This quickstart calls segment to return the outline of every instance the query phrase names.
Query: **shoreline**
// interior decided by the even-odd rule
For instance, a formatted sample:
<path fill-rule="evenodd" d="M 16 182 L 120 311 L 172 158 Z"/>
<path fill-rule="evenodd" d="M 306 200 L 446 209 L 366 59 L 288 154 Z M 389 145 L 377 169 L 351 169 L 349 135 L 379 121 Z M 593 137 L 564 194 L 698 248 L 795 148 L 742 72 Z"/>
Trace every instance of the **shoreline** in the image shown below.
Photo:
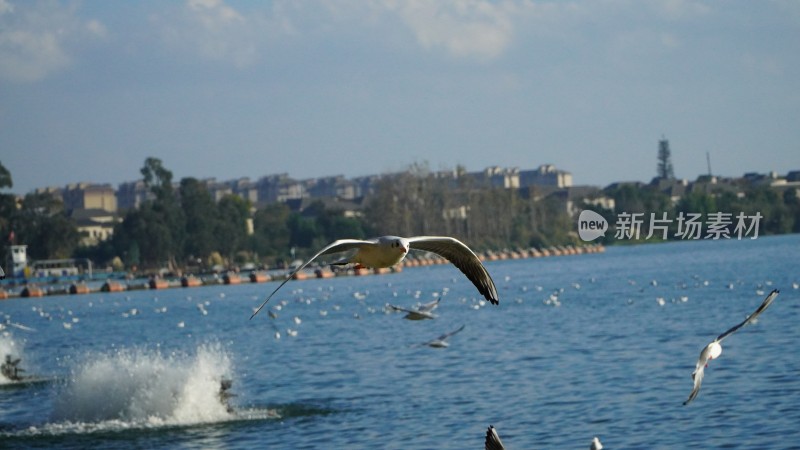
<path fill-rule="evenodd" d="M 152 277 L 125 279 L 115 279 L 80 281 L 68 283 L 53 283 L 47 284 L 25 281 L 11 289 L 0 287 L 0 301 L 15 298 L 35 298 L 59 295 L 81 295 L 108 292 L 120 292 L 140 290 L 156 290 L 178 288 L 189 288 L 219 285 L 232 285 L 246 283 L 263 283 L 282 280 L 290 274 L 290 270 L 254 270 L 245 273 L 233 271 L 203 275 L 189 275 L 168 278 Z M 399 264 L 390 268 L 333 270 L 329 267 L 320 267 L 313 269 L 305 269 L 291 276 L 296 280 L 350 276 L 380 275 L 400 272 L 405 268 L 421 267 L 449 263 L 445 258 L 430 253 L 424 254 L 409 255 Z M 540 249 L 536 248 L 479 252 L 478 256 L 483 262 L 511 259 L 523 259 L 601 253 L 605 251 L 605 247 L 599 244 L 580 246 L 557 246 Z"/>

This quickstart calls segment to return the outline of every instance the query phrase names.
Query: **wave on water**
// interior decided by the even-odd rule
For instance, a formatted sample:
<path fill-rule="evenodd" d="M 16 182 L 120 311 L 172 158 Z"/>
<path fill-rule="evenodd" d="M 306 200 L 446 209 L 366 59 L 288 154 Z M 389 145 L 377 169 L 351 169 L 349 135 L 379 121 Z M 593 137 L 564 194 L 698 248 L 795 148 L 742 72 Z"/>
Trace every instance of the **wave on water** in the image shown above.
<path fill-rule="evenodd" d="M 278 415 L 269 410 L 259 411 L 250 410 L 238 412 L 228 402 L 236 388 L 230 384 L 232 379 L 232 360 L 219 345 L 201 345 L 193 355 L 172 353 L 166 355 L 158 350 L 122 349 L 109 354 L 87 356 L 74 369 L 65 384 L 58 389 L 49 423 L 28 427 L 21 433 L 26 435 L 76 433 L 184 426 L 231 421 L 274 418 Z"/>

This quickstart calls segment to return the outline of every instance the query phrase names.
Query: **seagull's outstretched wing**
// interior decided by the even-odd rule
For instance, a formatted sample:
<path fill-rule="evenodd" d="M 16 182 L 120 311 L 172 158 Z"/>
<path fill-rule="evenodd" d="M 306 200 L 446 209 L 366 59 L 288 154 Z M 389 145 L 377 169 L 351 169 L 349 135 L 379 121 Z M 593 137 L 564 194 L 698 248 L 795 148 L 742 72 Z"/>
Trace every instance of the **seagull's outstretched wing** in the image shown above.
<path fill-rule="evenodd" d="M 401 307 L 396 306 L 391 304 L 387 304 L 387 306 L 393 310 L 398 311 L 409 313 L 415 313 L 418 311 L 415 311 Z"/>
<path fill-rule="evenodd" d="M 6 324 L 25 331 L 35 332 L 36 330 L 35 329 L 18 323 L 14 323 L 7 320 Z"/>
<path fill-rule="evenodd" d="M 369 245 L 376 245 L 375 241 L 371 240 L 341 239 L 334 242 L 325 247 L 295 270 L 276 288 L 250 317 L 251 320 L 266 304 L 277 291 L 285 284 L 298 272 L 304 268 L 318 257 L 323 255 L 345 251 Z"/>
<path fill-rule="evenodd" d="M 417 310 L 419 312 L 430 312 L 437 308 L 439 303 L 441 299 L 441 296 L 434 301 L 424 304 L 420 305 Z"/>
<path fill-rule="evenodd" d="M 487 430 L 486 434 L 485 443 L 485 450 L 506 450 L 500 439 L 498 434 L 495 429 L 491 424 Z"/>
<path fill-rule="evenodd" d="M 463 325 L 457 329 L 448 333 L 444 334 L 440 336 L 435 340 L 439 341 L 443 341 L 456 334 L 460 332 L 465 328 L 465 324 Z"/>
<path fill-rule="evenodd" d="M 701 353 L 696 365 L 696 368 L 692 374 L 692 376 L 694 383 L 692 391 L 686 401 L 682 405 L 686 405 L 696 398 L 699 392 L 704 375 L 704 370 L 708 362 L 710 351 L 710 345 L 706 346 Z"/>
<path fill-rule="evenodd" d="M 780 292 L 778 289 L 774 289 L 765 299 L 759 307 L 742 322 L 726 331 L 717 337 L 716 341 L 719 342 L 753 321 L 768 308 Z"/>
<path fill-rule="evenodd" d="M 452 237 L 432 236 L 407 237 L 410 248 L 420 250 L 432 252 L 444 257 L 462 271 L 484 297 L 495 305 L 499 303 L 498 293 L 491 277 L 475 253 L 468 247 L 460 241 Z"/>

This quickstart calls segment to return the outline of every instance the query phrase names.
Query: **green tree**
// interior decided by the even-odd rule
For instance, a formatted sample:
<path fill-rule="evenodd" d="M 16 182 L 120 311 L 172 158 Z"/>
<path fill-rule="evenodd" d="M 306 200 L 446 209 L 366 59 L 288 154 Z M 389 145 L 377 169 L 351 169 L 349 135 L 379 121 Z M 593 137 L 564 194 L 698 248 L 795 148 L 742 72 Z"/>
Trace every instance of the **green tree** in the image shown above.
<path fill-rule="evenodd" d="M 287 255 L 290 244 L 290 232 L 288 224 L 290 209 L 284 203 L 273 203 L 255 212 L 253 220 L 254 224 L 254 233 L 251 239 L 251 249 L 260 257 L 273 264 L 279 259 Z"/>
<path fill-rule="evenodd" d="M 146 269 L 156 269 L 169 262 L 174 255 L 170 248 L 172 244 L 172 233 L 163 220 L 163 215 L 155 209 L 151 202 L 144 202 L 138 210 L 132 210 L 127 213 L 122 222 L 115 227 L 113 239 L 115 248 L 122 257 L 128 267 L 135 265 L 140 265 Z"/>
<path fill-rule="evenodd" d="M 33 193 L 25 196 L 20 209 L 11 216 L 11 227 L 14 231 L 17 242 L 28 244 L 28 254 L 31 259 L 59 259 L 71 257 L 79 242 L 80 237 L 74 222 L 65 215 L 62 201 L 47 193 Z"/>
<path fill-rule="evenodd" d="M 682 213 L 686 214 L 693 213 L 697 213 L 701 214 L 703 218 L 706 218 L 708 213 L 718 212 L 718 208 L 715 196 L 701 192 L 692 192 L 683 196 L 676 205 L 676 213 Z"/>
<path fill-rule="evenodd" d="M 199 258 L 205 260 L 212 251 L 218 250 L 224 237 L 215 233 L 215 229 L 219 220 L 219 211 L 205 185 L 194 178 L 183 178 L 180 183 L 180 201 L 185 221 L 185 237 L 183 254 L 187 257 Z"/>
<path fill-rule="evenodd" d="M 306 249 L 311 249 L 319 242 L 320 230 L 315 219 L 310 217 L 306 217 L 296 212 L 290 214 L 288 222 L 290 233 L 290 240 L 289 242 L 291 247 Z"/>
<path fill-rule="evenodd" d="M 0 162 L 0 189 L 13 187 L 13 183 L 11 174 L 5 166 Z"/>
<path fill-rule="evenodd" d="M 147 157 L 141 171 L 145 185 L 151 190 L 155 197 L 154 201 L 146 202 L 140 207 L 140 212 L 144 213 L 143 217 L 149 224 L 147 228 L 156 235 L 150 237 L 161 248 L 145 251 L 150 245 L 139 240 L 138 244 L 141 251 L 142 263 L 150 267 L 155 267 L 166 262 L 171 269 L 175 268 L 179 260 L 183 261 L 183 248 L 185 237 L 185 218 L 172 186 L 172 172 L 166 169 L 159 158 Z"/>
<path fill-rule="evenodd" d="M 11 219 L 17 212 L 15 195 L 0 193 L 0 262 L 5 262 L 5 256 L 8 255 L 10 242 L 9 237 L 12 231 Z M 0 189 L 13 187 L 12 177 L 9 171 L 0 162 Z"/>
<path fill-rule="evenodd" d="M 244 249 L 247 242 L 247 220 L 250 214 L 249 212 L 250 208 L 248 202 L 237 196 L 231 195 L 227 195 L 221 199 L 217 206 L 218 212 L 214 228 L 214 233 L 217 238 L 216 245 L 219 252 L 231 260 L 236 252 Z"/>

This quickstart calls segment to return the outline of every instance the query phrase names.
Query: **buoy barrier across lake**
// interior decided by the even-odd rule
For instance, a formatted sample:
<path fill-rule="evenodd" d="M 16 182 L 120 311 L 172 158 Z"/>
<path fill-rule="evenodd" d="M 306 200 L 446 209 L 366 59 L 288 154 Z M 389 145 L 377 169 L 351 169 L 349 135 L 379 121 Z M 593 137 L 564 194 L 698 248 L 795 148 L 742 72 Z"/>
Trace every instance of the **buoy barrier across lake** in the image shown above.
<path fill-rule="evenodd" d="M 141 278 L 129 280 L 108 280 L 101 284 L 81 282 L 74 282 L 70 284 L 55 284 L 45 287 L 33 283 L 21 285 L 18 290 L 8 286 L 0 287 L 0 300 L 18 297 L 42 297 L 46 295 L 77 295 L 101 292 L 119 292 L 129 290 L 164 289 L 181 287 L 185 288 L 224 284 L 239 284 L 245 281 L 252 283 L 262 283 L 282 279 L 290 274 L 291 270 L 269 272 L 263 271 L 250 271 L 246 277 L 234 270 L 223 274 L 201 275 L 187 275 L 172 279 L 157 277 Z M 417 253 L 408 255 L 400 264 L 390 268 L 367 269 L 363 268 L 338 269 L 334 270 L 328 267 L 302 270 L 292 275 L 292 279 L 299 280 L 318 278 L 331 278 L 337 276 L 357 276 L 380 275 L 401 272 L 403 268 L 420 267 L 431 265 L 449 263 L 446 259 L 432 253 Z M 483 261 L 490 261 L 601 253 L 605 251 L 605 247 L 599 244 L 582 246 L 559 246 L 537 249 L 537 248 L 479 252 L 478 257 Z"/>

